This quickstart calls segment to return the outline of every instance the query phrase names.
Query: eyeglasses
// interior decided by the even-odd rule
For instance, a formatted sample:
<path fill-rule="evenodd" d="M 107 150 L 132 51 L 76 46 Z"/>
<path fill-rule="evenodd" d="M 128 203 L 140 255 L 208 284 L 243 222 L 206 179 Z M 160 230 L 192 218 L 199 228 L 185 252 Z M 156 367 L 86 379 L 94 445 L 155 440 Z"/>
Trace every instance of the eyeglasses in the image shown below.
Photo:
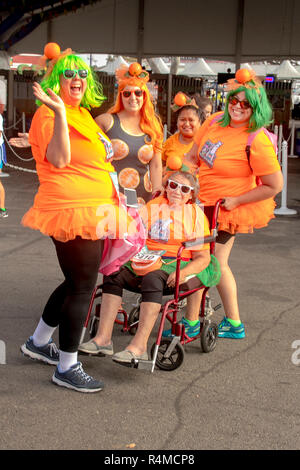
<path fill-rule="evenodd" d="M 179 187 L 181 191 L 183 194 L 187 194 L 191 191 L 195 189 L 194 188 L 190 186 L 182 184 L 172 180 L 168 180 L 167 184 L 170 190 L 175 190 Z"/>
<path fill-rule="evenodd" d="M 78 76 L 82 79 L 87 78 L 88 74 L 88 70 L 86 69 L 73 69 L 75 70 L 70 69 L 66 69 L 64 70 L 63 71 L 63 75 L 65 79 L 73 79 L 78 73 Z"/>
<path fill-rule="evenodd" d="M 234 106 L 238 104 L 239 103 L 241 108 L 243 109 L 247 109 L 251 108 L 251 107 L 250 103 L 246 100 L 240 100 L 235 96 L 230 96 L 229 99 L 229 103 Z"/>
<path fill-rule="evenodd" d="M 143 94 L 143 90 L 139 89 L 137 89 L 130 91 L 128 90 L 122 91 L 122 94 L 124 98 L 128 98 L 130 97 L 132 93 L 134 93 L 136 97 L 140 98 Z"/>

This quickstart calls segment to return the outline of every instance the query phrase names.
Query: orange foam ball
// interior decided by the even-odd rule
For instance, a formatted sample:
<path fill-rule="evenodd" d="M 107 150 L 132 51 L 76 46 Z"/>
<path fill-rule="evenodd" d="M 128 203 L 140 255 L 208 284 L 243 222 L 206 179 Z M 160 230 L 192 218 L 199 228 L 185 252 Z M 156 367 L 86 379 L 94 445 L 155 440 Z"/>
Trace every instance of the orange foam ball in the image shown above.
<path fill-rule="evenodd" d="M 243 84 L 251 80 L 252 79 L 252 75 L 250 71 L 246 68 L 243 68 L 236 71 L 235 77 L 238 82 Z"/>
<path fill-rule="evenodd" d="M 178 156 L 174 155 L 167 158 L 166 164 L 169 169 L 174 170 L 179 170 L 182 166 L 182 159 Z"/>
<path fill-rule="evenodd" d="M 129 67 L 129 71 L 130 75 L 137 76 L 142 72 L 142 66 L 137 62 L 133 62 Z"/>
<path fill-rule="evenodd" d="M 176 94 L 174 98 L 174 103 L 178 106 L 184 106 L 186 104 L 187 98 L 184 93 L 180 92 Z"/>
<path fill-rule="evenodd" d="M 44 48 L 44 54 L 47 58 L 51 60 L 59 56 L 61 51 L 60 47 L 57 43 L 51 42 L 49 43 L 47 43 Z"/>

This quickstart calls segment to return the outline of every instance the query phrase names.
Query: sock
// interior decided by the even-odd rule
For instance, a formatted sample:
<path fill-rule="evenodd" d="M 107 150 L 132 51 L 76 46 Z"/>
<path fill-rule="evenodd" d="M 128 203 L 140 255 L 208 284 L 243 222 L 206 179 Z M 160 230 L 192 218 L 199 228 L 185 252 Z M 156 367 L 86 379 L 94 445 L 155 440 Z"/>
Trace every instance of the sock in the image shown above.
<path fill-rule="evenodd" d="M 241 321 L 239 320 L 233 320 L 227 317 L 227 319 L 229 322 L 233 327 L 237 327 L 241 325 Z"/>
<path fill-rule="evenodd" d="M 196 320 L 192 321 L 186 318 L 185 319 L 188 323 L 189 325 L 193 327 L 194 326 L 197 324 L 198 324 L 199 320 Z"/>
<path fill-rule="evenodd" d="M 56 328 L 57 327 L 51 327 L 44 322 L 42 318 L 41 318 L 35 331 L 32 337 L 33 338 L 33 342 L 35 346 L 43 346 L 47 344 L 52 336 Z"/>
<path fill-rule="evenodd" d="M 71 353 L 60 350 L 60 357 L 58 367 L 59 372 L 64 372 L 68 370 L 72 366 L 78 362 L 77 359 L 78 354 L 77 351 L 73 353 Z"/>

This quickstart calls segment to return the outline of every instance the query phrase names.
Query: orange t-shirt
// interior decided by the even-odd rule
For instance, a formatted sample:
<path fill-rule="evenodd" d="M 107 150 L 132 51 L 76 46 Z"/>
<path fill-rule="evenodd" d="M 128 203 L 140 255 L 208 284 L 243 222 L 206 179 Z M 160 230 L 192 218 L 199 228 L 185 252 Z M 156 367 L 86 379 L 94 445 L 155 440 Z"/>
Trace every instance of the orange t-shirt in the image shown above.
<path fill-rule="evenodd" d="M 84 108 L 65 105 L 71 146 L 71 162 L 63 168 L 57 168 L 48 161 L 46 157 L 47 148 L 53 134 L 54 126 L 54 112 L 43 104 L 36 112 L 33 118 L 29 134 L 29 141 L 32 147 L 32 152 L 36 162 L 36 166 L 40 184 L 34 203 L 34 208 L 48 210 L 55 210 L 79 207 L 94 207 L 100 204 L 107 204 L 116 203 L 117 193 L 108 172 L 114 172 L 114 168 L 107 158 L 106 146 L 109 140 L 94 121 L 90 113 Z"/>
<path fill-rule="evenodd" d="M 163 256 L 168 257 L 176 257 L 181 242 L 197 238 L 201 238 L 210 235 L 210 230 L 208 220 L 201 208 L 195 204 L 186 204 L 177 211 L 170 209 L 167 199 L 161 196 L 150 201 L 141 208 L 140 214 L 144 222 L 148 232 L 147 241 L 147 246 L 149 250 L 166 250 Z M 181 256 L 186 259 L 192 259 L 192 249 L 184 249 Z M 209 249 L 209 244 L 193 246 L 193 251 L 199 251 L 205 249 Z"/>
<path fill-rule="evenodd" d="M 198 146 L 200 192 L 199 196 L 202 202 L 206 205 L 213 205 L 220 198 L 237 196 L 249 191 L 256 186 L 255 180 L 255 176 L 269 175 L 281 169 L 280 168 L 274 148 L 269 138 L 265 135 L 263 131 L 257 134 L 251 145 L 250 165 L 245 151 L 249 134 L 246 127 L 235 128 L 228 126 L 222 127 L 216 122 L 210 124 L 217 114 L 214 114 L 205 122 L 197 132 L 194 140 Z"/>
<path fill-rule="evenodd" d="M 187 165 L 192 173 L 198 172 L 198 163 L 197 159 L 188 158 L 184 155 L 190 151 L 194 143 L 194 140 L 189 144 L 184 144 L 180 142 L 180 134 L 177 132 L 166 140 L 163 145 L 162 160 L 166 161 L 168 157 L 173 156 L 178 156 L 182 158 L 183 164 Z"/>

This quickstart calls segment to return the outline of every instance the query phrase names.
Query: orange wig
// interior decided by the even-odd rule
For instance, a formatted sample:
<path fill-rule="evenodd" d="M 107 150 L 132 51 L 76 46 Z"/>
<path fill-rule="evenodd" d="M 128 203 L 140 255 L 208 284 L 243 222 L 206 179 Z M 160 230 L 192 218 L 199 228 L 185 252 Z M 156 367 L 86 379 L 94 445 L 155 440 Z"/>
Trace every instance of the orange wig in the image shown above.
<path fill-rule="evenodd" d="M 116 72 L 116 77 L 118 84 L 118 94 L 114 105 L 107 111 L 112 114 L 116 114 L 124 109 L 121 93 L 126 86 L 135 86 L 140 88 L 144 93 L 144 98 L 142 107 L 140 111 L 141 118 L 140 119 L 140 126 L 143 132 L 151 138 L 147 143 L 151 143 L 155 152 L 162 152 L 163 132 L 161 120 L 159 116 L 155 112 L 150 92 L 147 86 L 147 83 L 149 79 L 149 74 L 137 63 L 133 63 L 129 68 L 125 65 L 122 65 Z"/>

